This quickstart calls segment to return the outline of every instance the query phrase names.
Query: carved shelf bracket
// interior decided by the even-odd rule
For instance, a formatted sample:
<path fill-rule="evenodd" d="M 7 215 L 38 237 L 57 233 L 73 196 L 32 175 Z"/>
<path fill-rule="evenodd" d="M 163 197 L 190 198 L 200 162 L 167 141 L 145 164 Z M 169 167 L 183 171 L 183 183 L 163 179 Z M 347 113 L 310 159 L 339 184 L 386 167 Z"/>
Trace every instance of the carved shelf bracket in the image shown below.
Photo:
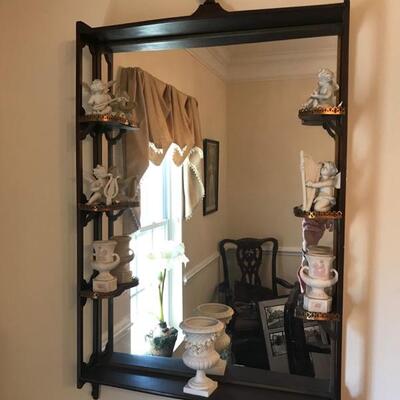
<path fill-rule="evenodd" d="M 326 120 L 322 125 L 322 126 L 333 139 L 336 139 L 336 137 L 340 136 L 341 132 L 341 126 L 340 122 L 333 120 Z"/>

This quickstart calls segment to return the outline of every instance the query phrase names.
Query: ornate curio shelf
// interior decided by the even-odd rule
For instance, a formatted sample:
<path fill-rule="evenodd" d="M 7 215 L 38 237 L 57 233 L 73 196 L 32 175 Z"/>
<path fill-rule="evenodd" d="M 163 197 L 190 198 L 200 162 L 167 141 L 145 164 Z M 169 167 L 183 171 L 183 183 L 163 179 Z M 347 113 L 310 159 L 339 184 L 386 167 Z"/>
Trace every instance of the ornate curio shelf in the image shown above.
<path fill-rule="evenodd" d="M 321 126 L 327 131 L 330 136 L 334 138 L 340 134 L 340 121 L 341 117 L 345 115 L 346 112 L 344 107 L 340 106 L 336 106 L 334 107 L 330 107 L 306 108 L 300 109 L 298 115 L 301 120 L 303 125 L 310 126 Z"/>
<path fill-rule="evenodd" d="M 295 216 L 300 218 L 317 219 L 327 219 L 338 220 L 343 218 L 343 214 L 342 211 L 329 211 L 325 212 L 309 211 L 305 211 L 300 208 L 302 207 L 296 206 L 293 210 Z"/>
<path fill-rule="evenodd" d="M 295 317 L 301 319 L 308 321 L 340 321 L 341 317 L 339 313 L 330 312 L 330 313 L 313 312 L 305 310 L 300 306 L 298 306 L 295 310 Z"/>
<path fill-rule="evenodd" d="M 99 135 L 104 133 L 109 143 L 114 145 L 121 138 L 123 134 L 136 132 L 140 129 L 123 115 L 95 115 L 87 115 L 81 116 L 79 120 L 80 126 L 80 139 L 84 140 L 89 133 L 92 136 Z"/>
<path fill-rule="evenodd" d="M 112 298 L 120 296 L 123 292 L 127 290 L 135 287 L 138 286 L 139 282 L 137 278 L 133 278 L 131 282 L 127 283 L 118 284 L 117 290 L 107 293 L 103 293 L 95 292 L 91 290 L 82 290 L 81 293 L 81 297 L 85 298 L 98 299 L 105 299 Z"/>
<path fill-rule="evenodd" d="M 109 149 L 111 145 L 135 134 L 136 128 L 123 121 L 85 120 L 82 102 L 83 72 L 87 56 L 83 54 L 85 46 L 89 49 L 91 56 L 92 80 L 106 78 L 109 83 L 114 80 L 114 68 L 113 53 L 147 50 L 165 50 L 217 46 L 314 37 L 337 36 L 338 44 L 338 68 L 340 99 L 346 105 L 348 94 L 349 0 L 335 4 L 224 12 L 214 0 L 202 0 L 202 4 L 195 15 L 93 28 L 80 21 L 76 26 L 76 111 L 77 233 L 77 385 L 80 389 L 86 384 L 92 384 L 91 396 L 99 400 L 102 385 L 138 391 L 155 395 L 186 399 L 194 399 L 191 395 L 182 392 L 187 379 L 186 371 L 168 369 L 159 361 L 164 357 L 152 357 L 151 364 L 137 366 L 136 356 L 114 352 L 114 297 L 119 293 L 95 294 L 92 290 L 91 283 L 85 281 L 86 239 L 101 240 L 114 236 L 114 221 L 129 205 L 102 206 L 90 207 L 83 193 L 84 186 L 83 175 L 88 146 L 92 145 L 92 165 L 114 166 L 121 155 L 119 148 Z M 255 400 L 286 398 L 284 400 L 317 399 L 339 399 L 341 362 L 340 349 L 342 332 L 339 326 L 329 321 L 320 321 L 337 332 L 337 339 L 331 342 L 330 380 L 320 380 L 289 373 L 283 378 L 273 374 L 254 376 L 259 374 L 240 368 L 240 372 L 228 367 L 226 377 L 222 377 L 218 390 L 211 396 L 215 400 L 236 399 L 249 397 Z M 345 115 L 299 115 L 304 124 L 321 126 L 335 139 L 338 169 L 342 172 L 343 182 L 346 178 L 346 167 L 347 134 L 346 111 Z M 335 238 L 339 274 L 343 274 L 343 256 L 344 230 L 339 229 Z M 107 313 L 108 334 L 106 348 L 103 354 L 103 327 L 106 320 Z M 342 312 L 342 286 L 335 301 L 336 311 Z M 93 219 L 93 235 L 85 235 L 85 225 Z M 340 193 L 343 199 L 340 203 L 340 210 L 345 204 L 345 186 Z M 84 306 L 88 299 L 92 299 L 91 309 L 84 311 Z M 88 339 L 92 339 L 91 356 L 87 345 Z M 89 135 L 94 140 L 88 140 L 83 150 L 83 141 Z M 86 316 L 91 310 L 93 316 L 91 323 Z M 103 213 L 107 213 L 108 221 L 103 221 Z M 107 65 L 106 72 L 103 57 Z"/>

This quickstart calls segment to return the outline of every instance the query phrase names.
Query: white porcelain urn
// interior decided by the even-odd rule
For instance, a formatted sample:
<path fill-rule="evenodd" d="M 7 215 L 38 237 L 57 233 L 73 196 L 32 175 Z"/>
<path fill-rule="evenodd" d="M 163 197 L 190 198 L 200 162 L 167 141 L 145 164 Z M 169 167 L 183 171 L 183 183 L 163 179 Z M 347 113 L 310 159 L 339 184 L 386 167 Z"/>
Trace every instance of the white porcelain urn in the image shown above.
<path fill-rule="evenodd" d="M 134 255 L 133 251 L 130 247 L 131 236 L 127 235 L 122 235 L 118 236 L 113 236 L 112 240 L 116 242 L 115 253 L 119 254 L 120 260 L 119 265 L 112 271 L 112 275 L 114 275 L 117 279 L 118 283 L 128 283 L 132 281 L 132 272 L 130 269 L 130 262 L 134 259 Z"/>
<path fill-rule="evenodd" d="M 221 355 L 229 346 L 231 342 L 231 338 L 227 334 L 225 330 L 227 325 L 233 317 L 234 311 L 230 306 L 220 303 L 205 303 L 196 307 L 195 312 L 196 314 L 217 319 L 223 324 L 223 329 L 217 337 L 214 345 L 217 352 Z"/>
<path fill-rule="evenodd" d="M 217 383 L 206 376 L 205 370 L 212 368 L 217 364 L 220 358 L 214 347 L 214 343 L 219 333 L 223 330 L 224 326 L 218 319 L 201 316 L 195 316 L 186 319 L 179 325 L 185 335 L 185 351 L 182 357 L 184 364 L 190 368 L 196 370 L 196 375 L 188 381 L 183 390 L 186 393 L 204 397 L 208 397 L 214 392 L 218 385 Z"/>
<path fill-rule="evenodd" d="M 120 259 L 119 255 L 113 252 L 118 242 L 110 240 L 101 240 L 97 241 L 94 241 L 92 245 L 94 250 L 92 262 L 92 267 L 100 273 L 93 279 L 93 290 L 96 292 L 108 293 L 117 289 L 117 279 L 109 272 L 113 269 L 120 263 Z"/>
<path fill-rule="evenodd" d="M 327 279 L 319 277 L 315 277 L 315 271 L 313 276 L 311 276 L 311 269 L 307 265 L 300 268 L 300 277 L 307 286 L 307 290 L 304 296 L 304 309 L 313 312 L 327 313 L 331 311 L 332 305 L 332 297 L 327 293 L 327 289 L 331 288 L 338 280 L 338 272 L 333 269 L 329 269 L 329 274 Z"/>
<path fill-rule="evenodd" d="M 303 266 L 300 271 L 300 275 L 302 279 L 310 289 L 307 296 L 314 299 L 319 299 L 326 300 L 330 297 L 325 291 L 325 289 L 331 287 L 337 282 L 338 278 L 338 273 L 336 270 L 332 270 L 333 274 L 330 279 L 318 279 L 311 277 L 309 267 Z"/>

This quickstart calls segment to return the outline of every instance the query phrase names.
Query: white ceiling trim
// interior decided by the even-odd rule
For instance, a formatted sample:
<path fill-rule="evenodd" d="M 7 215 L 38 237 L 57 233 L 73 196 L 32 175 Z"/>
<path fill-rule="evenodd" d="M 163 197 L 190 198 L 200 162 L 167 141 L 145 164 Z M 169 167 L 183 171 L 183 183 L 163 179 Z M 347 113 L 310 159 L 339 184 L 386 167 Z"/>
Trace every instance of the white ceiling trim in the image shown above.
<path fill-rule="evenodd" d="M 227 80 L 228 74 L 229 73 L 228 68 L 228 64 L 227 60 L 219 55 L 215 52 L 211 51 L 211 49 L 207 48 L 198 48 L 196 49 L 186 49 L 186 51 L 192 55 L 196 60 L 209 69 L 215 74 L 223 80 Z"/>
<path fill-rule="evenodd" d="M 233 82 L 238 81 L 273 80 L 301 78 L 315 76 L 321 68 L 328 68 L 336 72 L 336 50 L 329 48 L 318 49 L 317 51 L 291 51 L 279 53 L 246 55 L 239 57 L 234 57 L 227 51 L 223 48 L 200 48 L 187 50 L 195 59 L 208 68 L 215 74 L 225 81 Z"/>

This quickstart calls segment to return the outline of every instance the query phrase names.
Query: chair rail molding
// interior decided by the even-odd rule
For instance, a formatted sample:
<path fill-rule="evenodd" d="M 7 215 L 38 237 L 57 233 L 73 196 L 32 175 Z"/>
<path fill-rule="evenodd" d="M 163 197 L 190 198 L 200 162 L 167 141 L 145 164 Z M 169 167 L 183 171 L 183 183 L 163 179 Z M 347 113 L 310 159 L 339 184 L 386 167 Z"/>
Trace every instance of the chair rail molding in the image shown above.
<path fill-rule="evenodd" d="M 183 279 L 184 285 L 187 285 L 189 281 L 201 272 L 212 264 L 215 260 L 220 259 L 220 254 L 217 252 L 215 252 L 205 258 L 193 267 L 188 270 L 188 271 L 184 273 Z M 296 256 L 298 257 L 302 255 L 301 248 L 297 247 L 291 247 L 279 247 L 277 254 L 279 256 Z M 271 254 L 272 252 L 269 248 L 263 247 L 264 254 Z M 234 248 L 232 246 L 232 251 Z"/>
<path fill-rule="evenodd" d="M 183 280 L 185 285 L 195 276 L 205 269 L 216 260 L 220 257 L 219 253 L 216 251 L 191 268 L 186 272 L 184 274 Z"/>

